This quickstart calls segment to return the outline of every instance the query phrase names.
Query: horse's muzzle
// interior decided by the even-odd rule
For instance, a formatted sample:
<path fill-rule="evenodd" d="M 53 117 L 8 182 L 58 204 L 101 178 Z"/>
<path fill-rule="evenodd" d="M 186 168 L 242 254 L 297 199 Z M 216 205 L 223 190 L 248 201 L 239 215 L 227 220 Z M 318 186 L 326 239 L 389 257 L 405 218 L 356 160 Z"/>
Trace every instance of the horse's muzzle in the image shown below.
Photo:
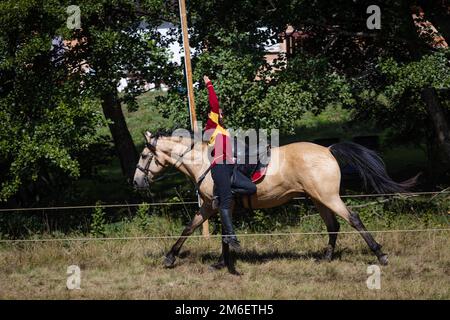
<path fill-rule="evenodd" d="M 133 181 L 133 185 L 136 190 L 140 190 L 147 189 L 150 187 L 151 180 L 147 177 L 143 179 L 134 179 Z"/>

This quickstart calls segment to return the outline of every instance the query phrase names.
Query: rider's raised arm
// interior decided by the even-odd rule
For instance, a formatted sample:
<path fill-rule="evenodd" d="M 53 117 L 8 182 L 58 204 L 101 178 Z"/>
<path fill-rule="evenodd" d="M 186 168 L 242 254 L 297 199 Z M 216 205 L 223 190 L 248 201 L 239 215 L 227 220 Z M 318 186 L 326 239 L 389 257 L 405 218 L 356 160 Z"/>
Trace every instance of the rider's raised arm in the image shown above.
<path fill-rule="evenodd" d="M 208 117 L 208 119 L 206 125 L 205 130 L 211 129 L 215 129 L 219 123 L 219 104 L 218 99 L 213 87 L 212 83 L 207 76 L 204 76 L 204 79 L 206 87 L 208 91 L 210 110 Z"/>
<path fill-rule="evenodd" d="M 219 112 L 219 104 L 217 96 L 215 92 L 211 81 L 208 81 L 206 85 L 207 89 L 208 89 L 209 101 L 210 107 L 210 111 L 215 113 L 218 114 Z"/>

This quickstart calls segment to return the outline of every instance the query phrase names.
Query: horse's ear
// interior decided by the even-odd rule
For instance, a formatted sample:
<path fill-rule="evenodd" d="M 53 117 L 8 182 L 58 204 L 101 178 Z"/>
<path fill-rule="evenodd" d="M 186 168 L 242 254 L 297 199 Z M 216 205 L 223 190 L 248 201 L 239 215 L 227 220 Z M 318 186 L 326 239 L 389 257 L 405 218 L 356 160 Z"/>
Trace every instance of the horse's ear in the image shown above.
<path fill-rule="evenodd" d="M 145 139 L 146 145 L 146 147 L 150 149 L 151 151 L 155 151 L 155 147 L 151 144 L 151 138 L 152 136 L 150 132 L 148 131 L 147 131 L 143 133 Z"/>
<path fill-rule="evenodd" d="M 143 134 L 145 139 L 147 143 L 150 143 L 151 135 L 152 134 L 148 131 L 144 131 L 146 132 Z"/>

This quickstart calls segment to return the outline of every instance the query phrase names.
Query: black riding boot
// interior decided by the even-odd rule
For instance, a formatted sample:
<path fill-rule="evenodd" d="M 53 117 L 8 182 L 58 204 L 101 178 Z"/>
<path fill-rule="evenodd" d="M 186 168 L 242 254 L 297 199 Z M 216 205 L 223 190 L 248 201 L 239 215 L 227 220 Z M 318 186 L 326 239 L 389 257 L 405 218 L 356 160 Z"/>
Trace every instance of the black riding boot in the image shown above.
<path fill-rule="evenodd" d="M 229 244 L 231 248 L 235 250 L 239 250 L 240 248 L 240 244 L 234 232 L 232 224 L 231 209 L 220 209 L 221 220 L 222 224 L 223 232 L 223 236 L 222 241 L 227 244 Z"/>

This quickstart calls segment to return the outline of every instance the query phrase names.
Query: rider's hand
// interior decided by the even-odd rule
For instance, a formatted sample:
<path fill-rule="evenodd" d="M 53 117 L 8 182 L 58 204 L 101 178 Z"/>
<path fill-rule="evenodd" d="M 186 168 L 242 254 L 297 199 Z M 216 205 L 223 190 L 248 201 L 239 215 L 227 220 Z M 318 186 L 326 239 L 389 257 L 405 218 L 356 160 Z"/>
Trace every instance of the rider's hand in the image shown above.
<path fill-rule="evenodd" d="M 204 77 L 203 77 L 205 85 L 209 82 L 210 82 L 210 80 L 208 76 L 204 75 Z"/>

